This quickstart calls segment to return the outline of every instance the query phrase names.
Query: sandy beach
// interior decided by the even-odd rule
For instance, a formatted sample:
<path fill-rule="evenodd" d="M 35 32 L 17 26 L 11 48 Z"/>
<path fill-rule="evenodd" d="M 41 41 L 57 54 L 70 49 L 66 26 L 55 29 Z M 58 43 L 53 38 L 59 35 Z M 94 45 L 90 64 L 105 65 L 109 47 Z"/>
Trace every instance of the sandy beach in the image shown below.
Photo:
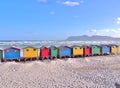
<path fill-rule="evenodd" d="M 0 88 L 120 88 L 120 0 L 0 0 L 0 61 Z"/>
<path fill-rule="evenodd" d="M 111 55 L 109 56 L 100 56 L 81 58 L 70 58 L 66 60 L 61 60 L 59 59 L 50 61 L 48 60 L 42 61 L 44 62 L 38 61 L 36 61 L 24 63 L 18 63 L 14 62 L 0 63 L 0 88 L 118 88 L 115 86 L 119 86 L 120 82 L 120 55 Z"/>

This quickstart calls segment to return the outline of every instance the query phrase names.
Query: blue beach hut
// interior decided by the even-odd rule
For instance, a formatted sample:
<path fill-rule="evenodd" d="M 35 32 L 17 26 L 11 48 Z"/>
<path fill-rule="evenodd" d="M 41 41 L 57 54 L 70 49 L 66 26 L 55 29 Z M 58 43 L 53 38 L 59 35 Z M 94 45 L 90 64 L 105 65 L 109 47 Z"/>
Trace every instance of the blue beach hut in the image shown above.
<path fill-rule="evenodd" d="M 62 57 L 71 56 L 72 52 L 71 47 L 65 46 L 60 46 L 59 49 L 59 57 Z"/>
<path fill-rule="evenodd" d="M 16 47 L 12 46 L 11 47 L 4 49 L 4 60 L 7 59 L 20 59 L 20 49 Z"/>
<path fill-rule="evenodd" d="M 100 46 L 101 48 L 101 54 L 110 54 L 110 46 L 106 45 L 102 45 Z"/>

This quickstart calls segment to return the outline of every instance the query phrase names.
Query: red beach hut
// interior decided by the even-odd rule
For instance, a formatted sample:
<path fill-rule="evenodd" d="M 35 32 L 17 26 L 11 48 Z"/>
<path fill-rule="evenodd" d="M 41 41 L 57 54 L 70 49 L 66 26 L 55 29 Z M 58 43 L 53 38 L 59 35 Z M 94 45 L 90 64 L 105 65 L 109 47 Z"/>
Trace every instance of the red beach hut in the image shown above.
<path fill-rule="evenodd" d="M 90 56 L 90 51 L 91 47 L 89 46 L 84 46 L 83 53 L 84 51 L 84 56 Z"/>
<path fill-rule="evenodd" d="M 44 46 L 40 48 L 40 55 L 42 59 L 50 57 L 49 56 L 49 48 L 45 46 Z"/>

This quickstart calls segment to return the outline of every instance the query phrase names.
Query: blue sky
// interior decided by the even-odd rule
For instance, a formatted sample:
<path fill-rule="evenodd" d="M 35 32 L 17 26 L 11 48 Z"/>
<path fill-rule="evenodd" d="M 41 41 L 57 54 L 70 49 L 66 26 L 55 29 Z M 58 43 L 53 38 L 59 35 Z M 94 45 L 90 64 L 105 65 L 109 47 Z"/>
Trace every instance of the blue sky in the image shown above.
<path fill-rule="evenodd" d="M 88 36 L 95 35 L 104 35 L 116 37 L 120 37 L 120 0 L 1 0 L 0 3 L 0 40 L 61 40 L 65 39 L 69 36 L 90 35 Z"/>

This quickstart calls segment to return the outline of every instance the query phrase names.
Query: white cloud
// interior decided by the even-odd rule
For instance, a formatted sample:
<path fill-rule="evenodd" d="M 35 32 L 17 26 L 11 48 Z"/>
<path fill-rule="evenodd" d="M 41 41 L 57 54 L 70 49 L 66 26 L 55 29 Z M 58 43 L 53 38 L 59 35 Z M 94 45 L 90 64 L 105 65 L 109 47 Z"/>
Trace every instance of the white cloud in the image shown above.
<path fill-rule="evenodd" d="M 120 24 L 120 17 L 118 17 L 117 20 L 117 24 Z"/>
<path fill-rule="evenodd" d="M 91 30 L 88 31 L 90 35 L 96 35 L 109 36 L 116 37 L 120 37 L 120 28 L 116 29 L 103 29 L 99 30 L 95 29 Z"/>
<path fill-rule="evenodd" d="M 38 0 L 38 2 L 44 2 L 44 3 L 48 1 L 49 0 Z"/>
<path fill-rule="evenodd" d="M 75 2 L 71 1 L 66 1 L 62 3 L 67 6 L 76 6 L 80 5 L 80 2 L 75 1 L 77 2 L 73 1 Z"/>
<path fill-rule="evenodd" d="M 50 15 L 54 15 L 55 13 L 56 12 L 52 11 L 51 10 Z"/>
<path fill-rule="evenodd" d="M 67 6 L 79 6 L 81 3 L 84 3 L 84 1 L 83 0 L 79 0 L 79 1 L 70 1 L 70 0 L 55 0 L 55 1 L 57 4 L 62 4 Z M 51 0 L 37 0 L 38 2 L 42 2 L 45 3 Z M 52 1 L 52 0 L 51 1 Z"/>

